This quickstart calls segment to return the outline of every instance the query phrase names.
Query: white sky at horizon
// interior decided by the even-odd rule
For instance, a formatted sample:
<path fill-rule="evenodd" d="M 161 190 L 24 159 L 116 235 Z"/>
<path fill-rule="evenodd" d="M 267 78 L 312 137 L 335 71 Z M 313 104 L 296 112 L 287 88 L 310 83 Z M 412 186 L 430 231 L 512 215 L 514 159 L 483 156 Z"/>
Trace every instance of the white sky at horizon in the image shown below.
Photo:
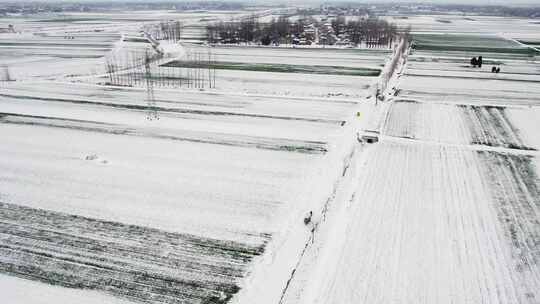
<path fill-rule="evenodd" d="M 325 2 L 330 3 L 336 2 L 337 3 L 341 2 L 365 4 L 368 3 L 408 3 L 431 4 L 460 4 L 483 5 L 504 5 L 508 6 L 524 4 L 535 4 L 540 6 L 540 0 L 415 0 L 356 0 L 327 0 L 323 1 L 319 0 L 223 0 L 223 2 L 235 2 L 275 4 L 291 3 L 298 4 L 304 3 L 308 4 L 321 3 Z M 159 2 L 197 2 L 212 1 L 220 2 L 220 0 L 0 0 L 0 3 L 11 2 L 9 3 L 24 2 L 48 2 L 52 3 L 65 2 L 82 2 L 86 3 L 97 2 Z"/>

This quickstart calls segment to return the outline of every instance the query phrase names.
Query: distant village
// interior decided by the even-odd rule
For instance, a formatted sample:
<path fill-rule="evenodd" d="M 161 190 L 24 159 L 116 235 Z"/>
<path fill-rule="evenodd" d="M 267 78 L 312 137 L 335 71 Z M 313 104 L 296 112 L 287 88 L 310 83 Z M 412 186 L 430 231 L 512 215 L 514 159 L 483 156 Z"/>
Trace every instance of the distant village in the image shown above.
<path fill-rule="evenodd" d="M 324 8 L 319 11 L 317 16 L 313 12 L 304 12 L 298 17 L 293 20 L 286 16 L 281 16 L 272 19 L 268 22 L 260 22 L 258 18 L 254 16 L 238 21 L 221 22 L 207 26 L 208 43 L 233 44 L 254 44 L 278 46 L 283 44 L 288 45 L 299 45 L 306 46 L 310 45 L 356 47 L 363 46 L 367 48 L 382 47 L 390 48 L 396 40 L 397 35 L 402 34 L 394 24 L 370 15 L 368 11 L 356 9 L 352 11 Z M 305 15 L 309 13 L 313 15 Z"/>

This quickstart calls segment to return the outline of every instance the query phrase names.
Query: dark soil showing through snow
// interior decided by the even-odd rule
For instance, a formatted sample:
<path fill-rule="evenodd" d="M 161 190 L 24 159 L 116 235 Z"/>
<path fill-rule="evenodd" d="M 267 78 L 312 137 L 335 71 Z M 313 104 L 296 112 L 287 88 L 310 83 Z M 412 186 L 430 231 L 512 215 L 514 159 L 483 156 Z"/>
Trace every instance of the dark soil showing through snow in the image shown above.
<path fill-rule="evenodd" d="M 536 173 L 532 156 L 508 154 L 495 152 L 477 151 L 481 162 L 485 181 L 489 184 L 489 188 L 496 204 L 499 220 L 505 231 L 507 240 L 512 243 L 512 255 L 516 262 L 517 271 L 528 271 L 537 272 L 540 261 L 540 180 Z"/>
<path fill-rule="evenodd" d="M 66 287 L 101 291 L 116 296 L 144 303 L 227 303 L 239 289 L 238 282 L 245 274 L 246 265 L 256 256 L 262 254 L 264 246 L 256 247 L 233 242 L 205 238 L 183 234 L 166 232 L 161 230 L 100 220 L 31 208 L 0 202 L 0 272 L 28 279 Z M 268 242 L 268 234 L 262 236 Z"/>
<path fill-rule="evenodd" d="M 481 106 L 459 105 L 460 108 L 465 118 L 470 131 L 472 134 L 472 143 L 482 145 L 494 146 L 526 150 L 535 150 L 525 145 L 521 138 L 519 132 L 512 124 L 509 120 L 505 112 L 505 107 L 493 106 Z"/>

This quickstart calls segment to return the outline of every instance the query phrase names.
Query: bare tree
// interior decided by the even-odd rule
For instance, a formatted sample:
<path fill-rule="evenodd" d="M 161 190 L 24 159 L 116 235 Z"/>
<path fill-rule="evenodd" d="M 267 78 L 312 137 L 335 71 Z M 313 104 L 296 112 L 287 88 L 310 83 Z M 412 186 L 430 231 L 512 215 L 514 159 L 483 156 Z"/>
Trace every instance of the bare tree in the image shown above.
<path fill-rule="evenodd" d="M 144 65 L 145 69 L 146 89 L 147 95 L 146 99 L 148 107 L 147 119 L 150 120 L 159 119 L 158 113 L 156 107 L 154 92 L 153 82 L 151 70 L 151 57 L 148 52 L 146 52 Z"/>
<path fill-rule="evenodd" d="M 152 37 L 157 40 L 167 40 L 173 43 L 180 42 L 183 25 L 180 21 L 162 21 L 158 24 L 153 26 L 147 27 L 145 31 L 151 34 Z"/>

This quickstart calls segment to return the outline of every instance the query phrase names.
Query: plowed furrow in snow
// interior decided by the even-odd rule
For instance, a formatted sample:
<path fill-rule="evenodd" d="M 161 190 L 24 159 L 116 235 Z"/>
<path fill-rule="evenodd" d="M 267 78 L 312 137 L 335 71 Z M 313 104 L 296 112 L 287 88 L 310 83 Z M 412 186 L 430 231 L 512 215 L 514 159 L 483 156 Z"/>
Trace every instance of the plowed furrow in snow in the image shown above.
<path fill-rule="evenodd" d="M 403 101 L 399 102 L 393 102 L 390 107 L 389 112 L 387 119 L 387 124 L 383 127 L 385 127 L 385 133 L 394 136 L 398 137 L 411 138 L 416 138 L 417 134 L 416 122 L 421 106 L 419 103 L 412 101 Z"/>
<path fill-rule="evenodd" d="M 0 202 L 0 272 L 28 279 L 66 287 L 98 290 L 117 296 L 146 303 L 226 303 L 238 290 L 238 282 L 245 274 L 247 264 L 256 256 L 261 254 L 269 236 L 264 234 L 259 237 L 260 247 L 234 242 L 203 238 L 191 235 L 165 232 L 161 230 L 112 222 L 19 206 Z"/>
<path fill-rule="evenodd" d="M 531 150 L 532 148 L 527 146 L 523 141 L 518 132 L 509 121 L 506 115 L 504 107 L 484 106 L 462 106 L 460 108 L 466 119 L 472 139 L 471 144 L 477 144 L 510 148 Z"/>
<path fill-rule="evenodd" d="M 505 231 L 505 239 L 511 246 L 512 256 L 514 261 L 513 268 L 523 276 L 528 278 L 523 282 L 531 288 L 540 286 L 540 182 L 531 156 L 506 154 L 494 152 L 487 152 L 479 151 L 478 155 L 482 165 L 484 178 L 490 185 L 490 189 L 498 210 L 498 218 Z"/>
<path fill-rule="evenodd" d="M 417 102 L 409 100 L 398 100 L 392 103 L 389 113 L 389 117 L 383 131 L 384 135 L 444 143 L 481 145 L 493 147 L 500 147 L 512 149 L 535 150 L 532 146 L 523 140 L 519 130 L 515 127 L 509 119 L 505 107 L 485 106 L 455 105 Z"/>

